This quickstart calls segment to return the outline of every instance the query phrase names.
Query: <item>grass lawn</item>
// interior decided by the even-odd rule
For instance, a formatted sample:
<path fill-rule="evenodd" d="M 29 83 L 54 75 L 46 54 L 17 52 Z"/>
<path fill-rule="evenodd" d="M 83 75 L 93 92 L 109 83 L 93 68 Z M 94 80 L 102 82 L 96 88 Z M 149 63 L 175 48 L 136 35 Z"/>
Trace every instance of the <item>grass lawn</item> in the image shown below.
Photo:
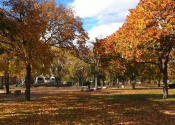
<path fill-rule="evenodd" d="M 119 88 L 104 89 L 96 91 L 89 92 L 73 91 L 65 91 L 57 92 L 62 89 L 54 88 L 54 92 L 35 94 L 37 93 L 32 93 L 32 91 L 41 91 L 44 89 L 37 88 L 32 88 L 31 90 L 32 95 L 31 101 L 25 102 L 22 100 L 18 100 L 10 102 L 4 102 L 3 99 L 6 95 L 6 98 L 13 96 L 12 94 L 8 95 L 0 94 L 0 125 L 57 125 L 175 125 L 175 89 L 169 89 L 169 99 L 162 99 L 163 96 L 162 91 L 162 87 L 158 88 L 157 85 L 141 85 L 136 87 L 135 91 L 131 89 L 131 86 L 126 86 L 125 88 L 117 89 Z M 47 86 L 45 89 L 48 89 Z"/>

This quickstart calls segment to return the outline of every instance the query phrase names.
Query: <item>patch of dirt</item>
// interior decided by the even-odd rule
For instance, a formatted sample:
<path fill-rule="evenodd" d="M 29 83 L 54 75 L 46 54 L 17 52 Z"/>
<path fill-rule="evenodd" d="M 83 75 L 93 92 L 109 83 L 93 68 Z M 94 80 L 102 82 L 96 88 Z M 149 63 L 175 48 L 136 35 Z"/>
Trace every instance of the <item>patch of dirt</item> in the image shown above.
<path fill-rule="evenodd" d="M 62 87 L 58 88 L 54 87 L 38 87 L 34 88 L 31 88 L 31 100 L 35 100 L 36 99 L 44 96 L 56 94 L 60 94 L 64 92 L 79 91 L 81 91 L 81 88 L 79 87 Z M 14 88 L 16 89 L 11 89 L 10 92 L 10 94 L 5 94 L 5 90 L 1 90 L 1 93 L 0 94 L 1 94 L 5 95 L 1 98 L 0 99 L 0 103 L 14 102 L 18 102 L 25 101 L 25 88 Z M 21 94 L 17 95 L 14 94 L 15 90 L 21 90 Z"/>

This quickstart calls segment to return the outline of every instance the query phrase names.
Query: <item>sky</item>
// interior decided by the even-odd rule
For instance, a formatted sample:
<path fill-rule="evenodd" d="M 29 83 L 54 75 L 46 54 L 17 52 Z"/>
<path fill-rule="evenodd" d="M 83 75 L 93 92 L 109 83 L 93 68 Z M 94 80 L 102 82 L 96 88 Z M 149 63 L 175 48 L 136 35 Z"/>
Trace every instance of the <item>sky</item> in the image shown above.
<path fill-rule="evenodd" d="M 95 37 L 99 38 L 103 38 L 110 35 L 115 32 L 121 27 L 125 20 L 127 15 L 129 14 L 129 9 L 132 9 L 136 7 L 139 2 L 139 0 L 56 0 L 57 5 L 58 4 L 61 3 L 65 5 L 65 6 L 69 6 L 73 7 L 73 10 L 75 10 L 76 15 L 80 17 L 82 20 L 83 24 L 83 28 L 88 32 L 90 39 L 90 40 L 94 41 Z"/>

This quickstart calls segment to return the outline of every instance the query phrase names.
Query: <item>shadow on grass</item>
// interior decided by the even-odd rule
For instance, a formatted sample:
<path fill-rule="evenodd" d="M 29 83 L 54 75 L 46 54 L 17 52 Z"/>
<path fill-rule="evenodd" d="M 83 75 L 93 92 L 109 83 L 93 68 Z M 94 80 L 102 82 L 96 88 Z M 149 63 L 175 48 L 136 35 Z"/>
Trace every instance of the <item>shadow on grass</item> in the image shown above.
<path fill-rule="evenodd" d="M 149 100 L 153 100 L 162 99 L 162 94 L 130 94 L 128 95 L 116 95 L 110 96 L 110 99 L 114 100 L 129 101 L 136 101 Z"/>
<path fill-rule="evenodd" d="M 132 89 L 130 86 L 129 88 L 127 87 L 125 88 L 112 88 L 112 90 L 161 90 L 164 88 L 162 87 L 148 87 L 140 88 L 142 87 L 137 87 L 134 89 Z"/>
<path fill-rule="evenodd" d="M 101 92 L 87 92 L 89 93 L 81 92 L 74 92 L 70 93 L 66 93 L 57 95 L 55 94 L 47 96 L 47 98 L 43 98 L 34 102 L 22 103 L 19 102 L 18 104 L 9 103 L 1 106 L 1 109 L 9 108 L 9 111 L 1 112 L 0 117 L 0 124 L 7 124 L 7 125 L 12 123 L 21 124 L 25 123 L 26 125 L 35 124 L 60 124 L 75 125 L 79 124 L 82 125 L 86 124 L 105 125 L 110 125 L 114 124 L 119 125 L 121 124 L 126 125 L 136 125 L 145 124 L 149 125 L 158 124 L 164 124 L 171 125 L 175 124 L 174 118 L 175 116 L 175 108 L 174 101 L 175 103 L 174 95 L 169 95 L 169 98 L 165 100 L 162 100 L 162 94 L 128 94 L 105 92 L 107 93 Z M 13 110 L 20 104 L 19 110 Z M 7 116 L 3 118 L 1 115 Z M 12 110 L 13 112 L 11 116 Z"/>

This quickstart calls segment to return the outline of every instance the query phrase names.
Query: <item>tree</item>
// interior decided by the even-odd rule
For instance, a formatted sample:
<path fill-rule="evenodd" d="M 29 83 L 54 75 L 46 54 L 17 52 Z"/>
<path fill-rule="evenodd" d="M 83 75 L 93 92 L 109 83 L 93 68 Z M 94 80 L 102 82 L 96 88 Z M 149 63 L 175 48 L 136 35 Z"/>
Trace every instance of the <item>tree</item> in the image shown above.
<path fill-rule="evenodd" d="M 116 42 L 116 34 L 115 33 L 105 38 L 101 39 L 96 39 L 96 42 L 94 42 L 94 46 L 93 51 L 94 49 L 94 55 L 100 55 L 100 67 L 103 67 L 100 69 L 103 69 L 103 73 L 105 73 L 107 77 L 105 77 L 109 79 L 110 83 L 113 85 L 114 80 L 120 78 L 123 80 L 125 80 L 124 71 L 125 73 L 126 67 L 124 66 L 128 65 L 128 61 L 122 57 L 118 50 L 117 51 L 115 40 Z M 109 72 L 106 72 L 107 70 Z M 106 71 L 104 71 L 105 69 Z"/>
<path fill-rule="evenodd" d="M 79 17 L 75 16 L 74 11 L 73 12 L 72 8 L 66 8 L 61 4 L 53 10 L 52 11 L 51 17 L 49 19 L 48 24 L 46 27 L 47 30 L 46 33 L 42 34 L 42 37 L 44 42 L 49 44 L 52 46 L 62 48 L 68 48 L 72 49 L 73 47 L 75 50 L 76 46 L 72 43 L 73 39 L 77 46 L 83 46 L 84 43 L 85 45 L 86 40 L 89 39 L 87 34 L 83 29 L 81 20 Z"/>
<path fill-rule="evenodd" d="M 87 63 L 82 59 L 78 57 L 77 56 L 75 52 L 77 50 L 74 50 L 54 48 L 54 50 L 53 50 L 56 54 L 56 56 L 53 61 L 52 66 L 52 72 L 54 75 L 55 76 L 59 77 L 63 80 L 68 81 L 77 81 L 77 77 L 80 81 L 80 78 L 81 80 L 83 75 L 85 79 L 86 77 L 87 79 L 88 74 L 89 64 Z M 82 67 L 84 71 L 83 73 L 82 71 Z"/>
<path fill-rule="evenodd" d="M 142 19 L 140 18 L 139 20 L 143 20 L 144 24 L 144 32 L 139 32 L 143 34 L 141 38 L 142 38 L 142 44 L 140 40 L 139 45 L 143 47 L 143 44 L 143 43 L 148 45 L 145 48 L 151 52 L 151 55 L 156 55 L 157 57 L 157 61 L 160 71 L 163 75 L 164 89 L 163 88 L 164 93 L 163 98 L 167 98 L 168 96 L 168 85 L 167 87 L 168 74 L 167 70 L 169 59 L 170 54 L 172 50 L 175 46 L 173 45 L 175 44 L 174 39 L 174 23 L 175 17 L 174 13 L 175 9 L 175 2 L 172 0 L 158 0 L 156 1 L 150 0 L 146 1 L 141 1 L 139 6 L 137 7 L 140 8 L 140 17 L 142 16 Z M 144 19 L 143 16 L 143 12 L 144 14 Z"/>
<path fill-rule="evenodd" d="M 14 45 L 13 43 L 17 32 L 16 28 L 16 24 L 14 20 L 12 18 L 8 18 L 3 12 L 4 11 L 0 10 L 0 62 L 1 64 L 0 71 L 3 71 L 4 72 L 5 80 L 6 89 L 6 93 L 9 94 L 9 76 L 10 72 L 9 71 L 10 67 L 8 66 L 10 66 L 10 62 L 9 60 L 13 57 L 13 53 L 11 53 L 12 48 L 13 50 Z"/>
<path fill-rule="evenodd" d="M 49 46 L 41 42 L 40 37 L 41 37 L 41 33 L 46 31 L 45 25 L 46 25 L 48 21 L 47 14 L 48 11 L 51 11 L 52 4 L 53 2 L 52 1 L 47 3 L 43 1 L 28 1 L 30 0 L 22 1 L 14 0 L 10 0 L 6 2 L 4 2 L 4 6 L 8 7 L 7 11 L 6 9 L 3 10 L 4 12 L 8 17 L 8 18 L 12 18 L 16 21 L 18 32 L 17 31 L 18 35 L 15 39 L 15 51 L 13 51 L 16 57 L 17 56 L 24 63 L 26 70 L 26 97 L 25 97 L 28 102 L 30 99 L 30 90 L 31 70 L 32 60 L 37 60 L 37 55 L 40 55 L 39 60 L 43 62 L 44 66 L 47 65 L 49 58 L 47 57 L 53 57 L 51 56 L 47 56 L 48 53 L 50 53 L 49 48 Z M 43 51 L 42 52 L 43 55 L 46 54 L 44 57 L 40 54 L 41 51 L 37 50 L 38 46 L 42 47 Z M 47 12 L 42 10 L 47 8 Z M 44 52 L 48 51 L 47 52 L 47 53 Z"/>
<path fill-rule="evenodd" d="M 101 50 L 108 54 L 119 55 L 118 57 L 122 58 L 128 63 L 138 63 L 143 64 L 147 63 L 151 65 L 156 65 L 159 69 L 161 74 L 163 74 L 163 79 L 164 85 L 163 92 L 164 90 L 163 98 L 168 98 L 168 84 L 167 86 L 168 73 L 167 69 L 169 60 L 172 55 L 171 53 L 174 48 L 175 43 L 174 36 L 174 29 L 175 13 L 174 15 L 175 7 L 175 1 L 171 0 L 141 0 L 136 8 L 130 10 L 130 14 L 127 17 L 122 27 L 113 34 L 106 38 L 104 44 L 100 46 L 106 49 Z"/>
<path fill-rule="evenodd" d="M 49 70 L 51 66 L 52 58 L 53 60 L 54 55 L 51 49 L 51 46 L 58 47 L 62 47 L 75 48 L 72 42 L 75 38 L 79 42 L 85 42 L 86 38 L 88 38 L 86 32 L 83 30 L 82 25 L 80 18 L 74 16 L 74 12 L 70 8 L 66 8 L 60 4 L 57 8 L 53 0 L 48 1 L 42 0 L 33 0 L 35 1 L 27 0 L 22 1 L 20 0 L 11 0 L 4 2 L 4 9 L 0 8 L 9 18 L 13 18 L 17 22 L 18 36 L 16 37 L 15 48 L 14 54 L 23 62 L 26 68 L 26 100 L 29 101 L 30 99 L 30 88 L 31 72 L 35 69 L 37 64 L 41 64 L 40 68 Z"/>
<path fill-rule="evenodd" d="M 138 62 L 140 62 L 156 64 L 159 66 L 160 71 L 163 75 L 164 88 L 163 91 L 164 91 L 163 98 L 167 98 L 168 97 L 168 93 L 167 78 L 168 80 L 167 72 L 167 68 L 170 54 L 174 47 L 174 26 L 175 14 L 174 16 L 175 2 L 172 0 L 141 0 L 136 9 L 134 9 L 130 10 L 130 14 L 123 25 L 116 33 L 116 42 L 118 51 L 122 54 L 123 57 L 128 58 L 129 58 Z"/>

